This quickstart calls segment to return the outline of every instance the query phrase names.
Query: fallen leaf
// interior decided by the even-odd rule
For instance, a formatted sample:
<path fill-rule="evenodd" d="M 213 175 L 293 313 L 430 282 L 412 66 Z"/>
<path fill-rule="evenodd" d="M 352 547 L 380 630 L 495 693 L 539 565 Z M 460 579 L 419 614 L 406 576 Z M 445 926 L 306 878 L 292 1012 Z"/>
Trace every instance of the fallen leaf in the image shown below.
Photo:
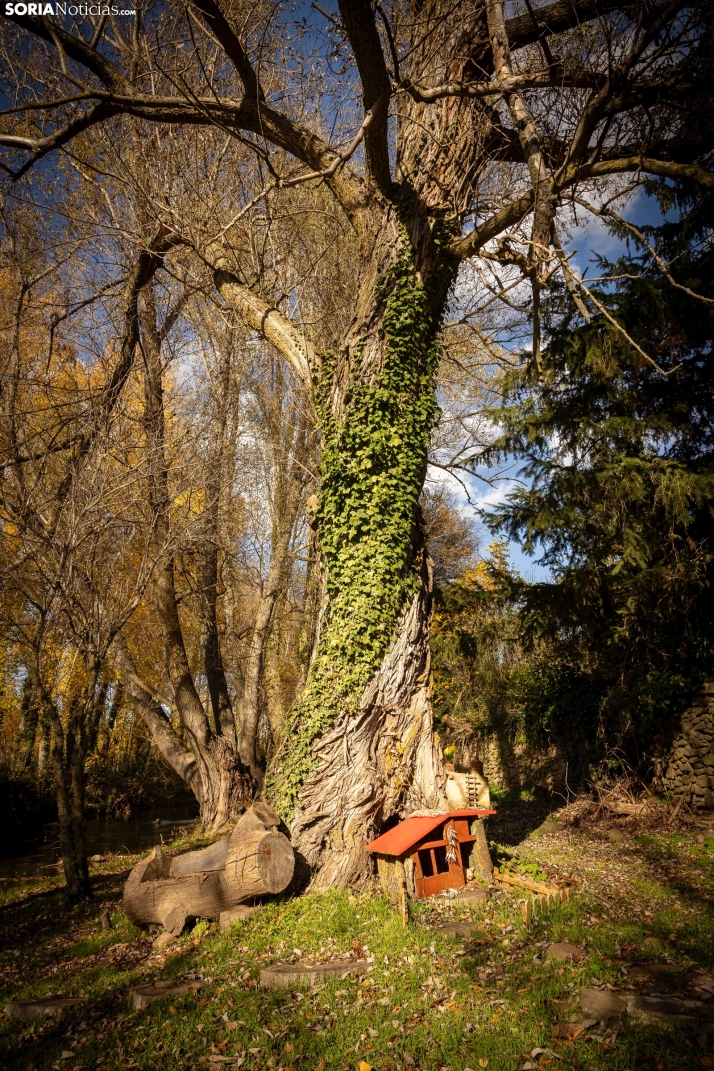
<path fill-rule="evenodd" d="M 317 1066 L 316 1071 L 324 1071 L 325 1065 L 325 1059 L 321 1058 Z"/>
<path fill-rule="evenodd" d="M 484 1068 L 488 1066 L 489 1062 L 488 1058 L 484 1057 L 480 1057 L 478 1062 L 480 1067 Z"/>
<path fill-rule="evenodd" d="M 371 1065 L 364 1061 L 360 1061 L 358 1067 L 358 1071 L 372 1071 L 372 1065 Z"/>

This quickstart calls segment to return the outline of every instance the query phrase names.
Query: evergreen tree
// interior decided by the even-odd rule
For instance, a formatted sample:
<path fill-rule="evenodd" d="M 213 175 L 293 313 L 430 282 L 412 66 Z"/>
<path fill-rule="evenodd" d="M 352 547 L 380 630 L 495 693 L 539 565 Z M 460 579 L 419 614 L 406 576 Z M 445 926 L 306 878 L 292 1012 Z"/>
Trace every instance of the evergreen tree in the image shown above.
<path fill-rule="evenodd" d="M 590 321 L 565 290 L 550 304 L 551 334 L 539 377 L 534 360 L 529 358 L 506 379 L 503 404 L 494 414 L 502 434 L 481 459 L 490 463 L 518 458 L 524 483 L 488 521 L 495 531 L 517 540 L 551 570 L 552 581 L 529 585 L 517 580 L 510 591 L 519 600 L 526 635 L 554 646 L 545 665 L 535 668 L 520 697 L 533 718 L 564 735 L 585 717 L 609 744 L 629 742 L 631 756 L 670 729 L 692 686 L 713 674 L 714 601 L 711 588 L 713 576 L 714 446 L 712 419 L 714 415 L 714 290 L 712 236 L 714 200 L 664 185 L 653 189 L 663 208 L 679 208 L 678 219 L 634 232 L 612 216 L 608 223 L 632 244 L 616 265 L 600 261 L 608 280 L 592 293 Z"/>

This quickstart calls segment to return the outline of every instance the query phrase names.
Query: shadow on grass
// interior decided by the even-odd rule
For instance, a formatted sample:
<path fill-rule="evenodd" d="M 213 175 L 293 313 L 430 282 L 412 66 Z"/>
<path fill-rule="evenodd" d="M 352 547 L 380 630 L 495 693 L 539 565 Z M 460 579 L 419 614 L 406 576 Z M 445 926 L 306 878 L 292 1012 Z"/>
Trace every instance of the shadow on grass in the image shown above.
<path fill-rule="evenodd" d="M 546 820 L 551 813 L 563 806 L 563 798 L 544 791 L 535 790 L 526 792 L 519 789 L 511 789 L 504 791 L 496 791 L 492 793 L 492 807 L 497 810 L 497 814 L 487 819 L 487 838 L 507 847 L 515 847 L 523 841 Z"/>

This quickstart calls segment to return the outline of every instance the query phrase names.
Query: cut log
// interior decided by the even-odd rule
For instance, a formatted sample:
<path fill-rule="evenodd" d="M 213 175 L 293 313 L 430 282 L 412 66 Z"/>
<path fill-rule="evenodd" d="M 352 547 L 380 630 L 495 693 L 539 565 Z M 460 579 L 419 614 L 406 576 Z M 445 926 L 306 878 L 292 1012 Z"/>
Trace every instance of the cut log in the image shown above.
<path fill-rule="evenodd" d="M 293 850 L 288 840 L 277 828 L 280 820 L 265 803 L 255 805 L 240 818 L 232 834 L 208 848 L 171 859 L 159 847 L 133 868 L 124 888 L 123 907 L 129 919 L 136 923 L 161 923 L 173 935 L 180 933 L 187 919 L 199 917 L 214 918 L 246 901 L 283 891 L 292 879 L 295 862 Z"/>
<path fill-rule="evenodd" d="M 488 846 L 484 822 L 478 819 L 472 825 L 472 833 L 475 837 L 470 855 L 469 866 L 474 872 L 475 876 L 488 883 L 493 883 L 494 877 L 494 870 Z"/>
<path fill-rule="evenodd" d="M 202 986 L 202 981 L 178 982 L 171 980 L 158 980 L 153 982 L 142 984 L 130 989 L 135 1010 L 143 1010 L 156 999 L 169 997 L 178 998 L 192 992 L 198 992 Z"/>
<path fill-rule="evenodd" d="M 634 816 L 640 816 L 647 808 L 647 803 L 627 803 L 619 801 L 603 800 L 602 802 L 605 807 L 612 812 L 619 815 Z"/>
<path fill-rule="evenodd" d="M 277 830 L 267 832 L 262 828 L 236 840 L 236 830 L 232 836 L 223 876 L 224 884 L 237 892 L 236 903 L 266 894 L 275 894 L 285 889 L 292 879 L 295 864 L 293 850 L 287 838 Z"/>
<path fill-rule="evenodd" d="M 230 835 L 201 850 L 183 854 L 172 859 L 168 876 L 173 878 L 187 876 L 197 873 L 215 871 L 224 869 L 231 837 Z"/>

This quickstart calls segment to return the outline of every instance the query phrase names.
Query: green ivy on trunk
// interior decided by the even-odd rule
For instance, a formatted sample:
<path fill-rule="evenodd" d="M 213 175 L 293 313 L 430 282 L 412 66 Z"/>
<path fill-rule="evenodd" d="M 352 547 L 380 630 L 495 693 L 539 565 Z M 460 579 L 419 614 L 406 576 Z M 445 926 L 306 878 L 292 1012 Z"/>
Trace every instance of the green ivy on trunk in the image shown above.
<path fill-rule="evenodd" d="M 417 589 L 418 580 L 412 554 L 418 500 L 424 476 L 427 450 L 436 415 L 435 382 L 438 318 L 434 314 L 428 286 L 417 275 L 407 229 L 400 224 L 398 245 L 388 271 L 381 276 L 375 294 L 375 307 L 382 310 L 382 367 L 356 375 L 340 420 L 335 420 L 330 402 L 336 361 L 332 354 L 326 359 L 316 405 L 322 439 L 321 480 L 316 521 L 327 574 L 327 608 L 318 649 L 308 683 L 267 786 L 274 804 L 285 819 L 291 816 L 299 790 L 313 767 L 312 744 L 344 712 L 356 711 L 363 691 L 390 646 L 401 609 Z"/>

